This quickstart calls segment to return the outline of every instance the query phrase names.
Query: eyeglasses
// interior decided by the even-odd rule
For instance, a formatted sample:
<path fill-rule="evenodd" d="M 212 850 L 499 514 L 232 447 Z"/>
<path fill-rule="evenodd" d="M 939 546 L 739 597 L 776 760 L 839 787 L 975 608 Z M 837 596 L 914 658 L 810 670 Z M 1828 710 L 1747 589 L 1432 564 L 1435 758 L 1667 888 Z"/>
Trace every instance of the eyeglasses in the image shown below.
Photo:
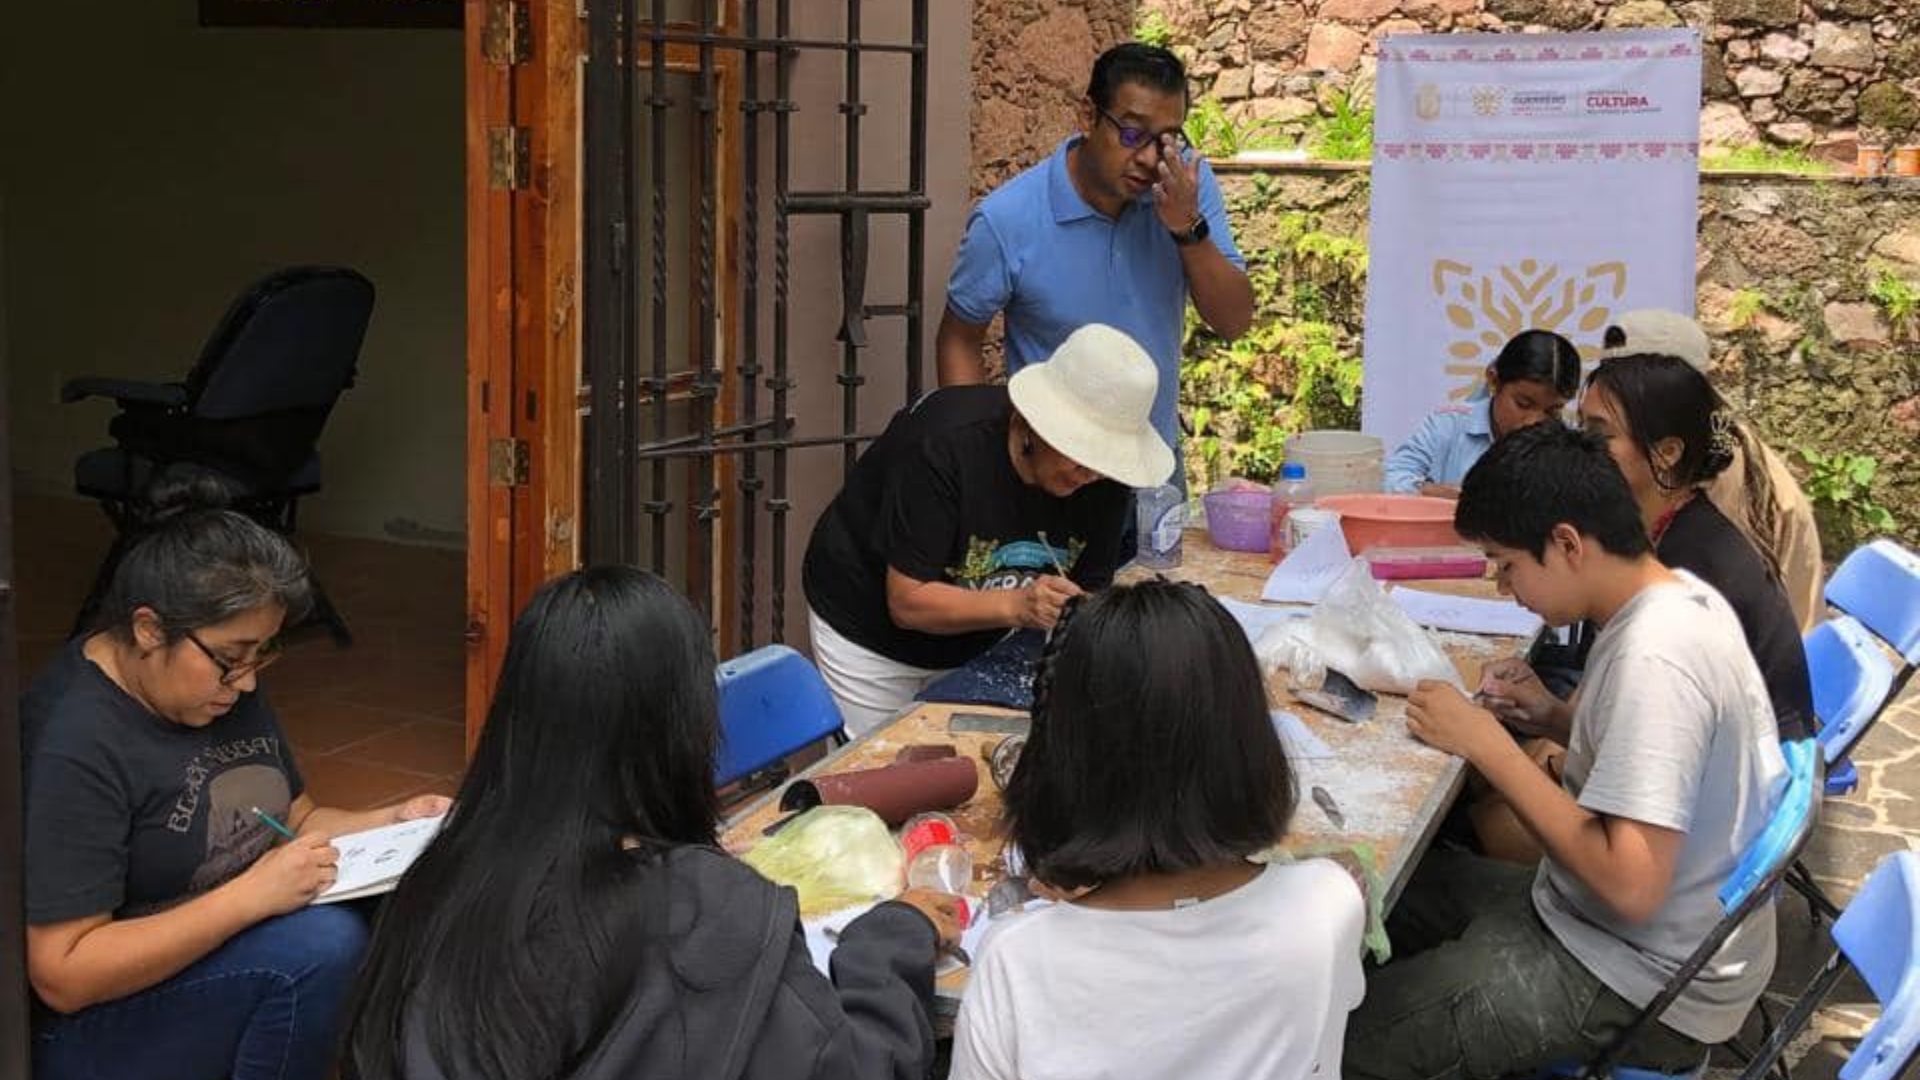
<path fill-rule="evenodd" d="M 278 639 L 270 639 L 259 646 L 252 659 L 244 661 L 231 661 L 222 657 L 203 642 L 192 631 L 185 631 L 184 636 L 195 645 L 220 672 L 219 685 L 230 687 L 249 675 L 256 673 L 278 660 L 284 654 Z"/>
<path fill-rule="evenodd" d="M 1126 125 L 1105 110 L 1096 106 L 1098 114 L 1115 127 L 1121 146 L 1131 150 L 1136 150 L 1150 142 L 1158 146 L 1162 138 L 1168 136 L 1173 138 L 1175 151 L 1184 151 L 1191 145 L 1183 129 L 1177 125 L 1156 134 L 1145 128 Z"/>

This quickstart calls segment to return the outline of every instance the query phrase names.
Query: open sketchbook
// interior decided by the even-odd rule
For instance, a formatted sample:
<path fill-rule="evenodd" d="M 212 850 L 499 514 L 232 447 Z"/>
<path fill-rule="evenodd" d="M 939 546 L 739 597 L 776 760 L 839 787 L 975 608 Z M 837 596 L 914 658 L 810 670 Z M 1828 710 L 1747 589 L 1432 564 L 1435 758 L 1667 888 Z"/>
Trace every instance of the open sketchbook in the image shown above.
<path fill-rule="evenodd" d="M 442 825 L 443 817 L 413 820 L 339 836 L 332 843 L 339 853 L 338 872 L 335 883 L 312 902 L 320 904 L 363 898 L 391 891 L 404 873 L 427 847 Z"/>

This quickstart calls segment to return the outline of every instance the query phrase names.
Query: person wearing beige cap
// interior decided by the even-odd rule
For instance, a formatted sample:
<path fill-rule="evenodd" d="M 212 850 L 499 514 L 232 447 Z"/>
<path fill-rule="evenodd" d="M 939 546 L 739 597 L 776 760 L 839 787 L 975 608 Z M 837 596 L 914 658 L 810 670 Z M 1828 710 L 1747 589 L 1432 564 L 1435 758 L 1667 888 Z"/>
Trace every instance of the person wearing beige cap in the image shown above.
<path fill-rule="evenodd" d="M 1709 501 L 1732 521 L 1756 547 L 1785 590 L 1796 619 L 1803 632 L 1825 618 L 1823 561 L 1811 504 L 1781 456 L 1759 440 L 1747 423 L 1735 422 L 1733 462 L 1705 488 Z M 1642 354 L 1674 355 L 1706 375 L 1710 364 L 1710 341 L 1695 319 L 1664 309 L 1641 309 L 1622 313 L 1605 332 L 1603 357 Z"/>
<path fill-rule="evenodd" d="M 1159 379 L 1153 361 L 1131 337 L 1104 324 L 1089 324 L 1072 332 L 1044 362 L 1023 368 L 1005 384 L 941 388 L 898 414 L 856 463 L 845 485 L 815 525 L 802 566 L 815 660 L 851 734 L 862 734 L 889 719 L 932 679 L 984 652 L 1010 628 L 1050 629 L 1069 598 L 1108 584 L 1125 557 L 1120 541 L 1134 488 L 1162 485 L 1175 470 L 1175 455 L 1150 421 Z"/>

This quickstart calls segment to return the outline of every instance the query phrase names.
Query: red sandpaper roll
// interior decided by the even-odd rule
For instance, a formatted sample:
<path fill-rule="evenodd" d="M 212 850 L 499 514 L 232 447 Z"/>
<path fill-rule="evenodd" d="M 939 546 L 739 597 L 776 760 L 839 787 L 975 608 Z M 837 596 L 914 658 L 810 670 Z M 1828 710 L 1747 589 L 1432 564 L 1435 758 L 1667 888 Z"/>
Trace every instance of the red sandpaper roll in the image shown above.
<path fill-rule="evenodd" d="M 971 798 L 978 788 L 978 768 L 971 759 L 957 756 L 905 762 L 878 768 L 796 780 L 789 785 L 780 802 L 783 810 L 804 810 L 819 805 L 858 805 L 872 810 L 891 826 L 897 826 L 915 814 L 959 806 Z"/>

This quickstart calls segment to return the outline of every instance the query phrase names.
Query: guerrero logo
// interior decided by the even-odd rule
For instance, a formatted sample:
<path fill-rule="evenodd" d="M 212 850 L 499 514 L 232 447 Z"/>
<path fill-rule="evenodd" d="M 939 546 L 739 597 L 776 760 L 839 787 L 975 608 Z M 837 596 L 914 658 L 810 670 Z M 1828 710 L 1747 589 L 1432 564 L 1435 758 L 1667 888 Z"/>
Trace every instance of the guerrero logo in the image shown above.
<path fill-rule="evenodd" d="M 1432 121 L 1438 119 L 1442 111 L 1442 96 L 1438 87 L 1432 83 L 1424 83 L 1417 89 L 1415 100 L 1415 111 L 1418 118 L 1424 121 Z"/>
<path fill-rule="evenodd" d="M 1560 266 L 1526 258 L 1514 264 L 1482 268 L 1442 258 L 1433 263 L 1430 282 L 1448 323 L 1460 335 L 1446 347 L 1451 360 L 1443 370 L 1462 381 L 1448 393 L 1452 400 L 1464 399 L 1484 384 L 1484 365 L 1511 338 L 1526 329 L 1547 329 L 1575 339 L 1584 363 L 1592 363 L 1600 351 L 1593 339 L 1606 325 L 1625 292 L 1629 272 L 1626 263 L 1612 260 L 1569 273 Z"/>

